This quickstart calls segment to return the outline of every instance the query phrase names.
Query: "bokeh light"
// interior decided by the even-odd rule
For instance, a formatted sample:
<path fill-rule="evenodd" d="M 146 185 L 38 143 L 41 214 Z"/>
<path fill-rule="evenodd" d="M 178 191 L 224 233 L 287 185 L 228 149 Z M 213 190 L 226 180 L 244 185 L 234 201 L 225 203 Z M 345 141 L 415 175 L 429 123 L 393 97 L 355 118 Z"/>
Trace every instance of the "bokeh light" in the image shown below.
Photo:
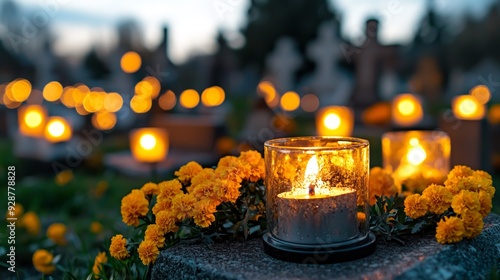
<path fill-rule="evenodd" d="M 62 117 L 54 116 L 55 117 L 50 117 L 47 123 L 45 130 L 45 138 L 50 142 L 60 142 L 69 140 L 71 138 L 72 134 L 71 128 L 68 122 Z"/>
<path fill-rule="evenodd" d="M 61 84 L 59 82 L 55 81 L 50 81 L 52 82 L 47 83 L 44 88 L 43 91 L 43 95 L 44 99 L 50 102 L 53 102 L 58 100 L 61 96 L 63 92 L 63 88 Z"/>
<path fill-rule="evenodd" d="M 281 97 L 280 104 L 281 108 L 286 111 L 293 111 L 300 107 L 300 97 L 296 92 L 292 91 L 288 91 Z"/>
<path fill-rule="evenodd" d="M 158 101 L 158 103 L 161 109 L 166 110 L 170 110 L 174 108 L 177 102 L 177 99 L 174 92 L 170 90 L 168 90 L 168 91 L 161 95 Z"/>
<path fill-rule="evenodd" d="M 403 126 L 409 126 L 414 125 L 418 123 L 423 119 L 424 115 L 423 108 L 419 99 L 415 95 L 411 94 L 400 94 L 395 97 L 392 102 L 392 119 L 394 123 Z"/>
<path fill-rule="evenodd" d="M 225 93 L 224 91 L 221 87 L 217 86 L 213 86 L 208 88 L 203 91 L 201 96 L 202 104 L 207 107 L 213 107 L 221 105 L 224 102 L 225 98 Z"/>
<path fill-rule="evenodd" d="M 13 101 L 20 102 L 24 102 L 29 96 L 31 92 L 32 88 L 31 84 L 28 80 L 24 79 L 19 79 L 12 82 L 11 92 L 12 90 Z"/>
<path fill-rule="evenodd" d="M 152 102 L 151 98 L 138 96 L 137 95 L 133 97 L 132 98 L 130 102 L 130 106 L 134 113 L 144 113 L 148 112 L 151 108 L 152 106 Z"/>
<path fill-rule="evenodd" d="M 116 112 L 120 110 L 122 108 L 123 104 L 123 100 L 122 96 L 118 93 L 114 92 L 110 92 L 112 93 L 107 94 L 104 99 L 104 109 L 108 111 L 109 112 Z"/>
<path fill-rule="evenodd" d="M 272 83 L 267 81 L 263 81 L 258 84 L 257 89 L 258 95 L 264 98 L 266 102 L 269 107 L 274 108 L 279 105 L 280 97 Z"/>
<path fill-rule="evenodd" d="M 105 92 L 99 91 L 91 91 L 90 93 L 86 95 L 83 101 L 83 106 L 87 112 L 96 112 L 104 108 L 104 101 L 106 94 Z"/>
<path fill-rule="evenodd" d="M 485 117 L 485 106 L 478 101 L 474 96 L 470 95 L 462 95 L 454 98 L 452 102 L 452 111 L 455 117 L 459 119 L 468 120 L 479 120 Z"/>
<path fill-rule="evenodd" d="M 27 136 L 38 137 L 43 136 L 44 131 L 47 117 L 47 113 L 44 107 L 40 105 L 27 105 L 19 108 L 18 112 L 18 116 L 19 130 L 21 134 Z"/>
<path fill-rule="evenodd" d="M 305 94 L 301 99 L 301 103 L 300 101 L 301 107 L 305 112 L 315 112 L 319 107 L 319 101 L 318 97 L 314 94 Z"/>
<path fill-rule="evenodd" d="M 109 130 L 113 128 L 116 124 L 117 120 L 116 116 L 114 113 L 105 111 L 100 111 L 102 112 L 96 112 L 92 117 L 92 124 L 96 129 L 103 130 Z"/>
<path fill-rule="evenodd" d="M 149 84 L 151 88 L 150 93 L 150 98 L 152 98 L 153 99 L 158 97 L 161 90 L 161 86 L 160 83 L 157 78 L 156 78 L 152 76 L 148 76 L 143 79 L 143 81 Z"/>
<path fill-rule="evenodd" d="M 120 63 L 121 69 L 126 73 L 134 73 L 138 71 L 140 69 L 142 62 L 140 55 L 135 52 L 131 51 L 126 53 L 121 57 Z"/>
<path fill-rule="evenodd" d="M 470 90 L 470 95 L 474 96 L 480 104 L 486 104 L 491 98 L 491 93 L 488 87 L 484 85 L 477 85 Z"/>
<path fill-rule="evenodd" d="M 199 103 L 200 101 L 200 97 L 198 93 L 198 92 L 193 89 L 189 89 L 182 92 L 179 98 L 179 101 L 181 105 L 182 106 L 189 109 L 195 108 Z"/>

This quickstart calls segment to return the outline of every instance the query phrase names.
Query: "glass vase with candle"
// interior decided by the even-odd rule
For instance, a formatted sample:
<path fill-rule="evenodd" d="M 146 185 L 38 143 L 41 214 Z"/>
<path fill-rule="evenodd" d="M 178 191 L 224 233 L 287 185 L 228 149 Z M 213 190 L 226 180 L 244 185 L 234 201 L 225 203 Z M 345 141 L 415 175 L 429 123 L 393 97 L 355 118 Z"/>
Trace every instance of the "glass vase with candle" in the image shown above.
<path fill-rule="evenodd" d="M 450 139 L 448 135 L 441 131 L 400 131 L 398 132 L 388 132 L 383 135 L 382 140 L 383 164 L 384 168 L 392 174 L 396 184 L 405 186 L 408 191 L 412 193 L 419 193 L 431 183 L 442 184 L 446 178 L 447 173 L 449 172 L 450 144 Z"/>
<path fill-rule="evenodd" d="M 264 246 L 265 252 L 276 258 L 294 262 L 321 263 L 344 261 L 370 255 L 375 250 L 375 236 L 369 232 L 369 204 L 368 197 L 369 157 L 369 141 L 357 138 L 325 136 L 323 137 L 304 137 L 273 139 L 265 142 L 266 188 L 268 232 L 264 237 Z"/>

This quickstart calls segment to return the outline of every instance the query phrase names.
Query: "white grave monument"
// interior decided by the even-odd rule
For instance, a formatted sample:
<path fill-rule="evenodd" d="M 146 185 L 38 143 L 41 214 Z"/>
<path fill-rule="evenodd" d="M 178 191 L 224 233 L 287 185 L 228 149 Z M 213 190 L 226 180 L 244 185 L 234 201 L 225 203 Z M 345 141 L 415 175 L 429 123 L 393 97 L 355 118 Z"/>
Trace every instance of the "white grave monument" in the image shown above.
<path fill-rule="evenodd" d="M 265 80 L 270 80 L 275 86 L 279 93 L 283 93 L 294 89 L 294 72 L 299 69 L 302 64 L 302 59 L 300 55 L 296 50 L 294 41 L 290 38 L 284 36 L 277 41 L 275 49 L 266 59 L 266 66 L 270 77 Z"/>

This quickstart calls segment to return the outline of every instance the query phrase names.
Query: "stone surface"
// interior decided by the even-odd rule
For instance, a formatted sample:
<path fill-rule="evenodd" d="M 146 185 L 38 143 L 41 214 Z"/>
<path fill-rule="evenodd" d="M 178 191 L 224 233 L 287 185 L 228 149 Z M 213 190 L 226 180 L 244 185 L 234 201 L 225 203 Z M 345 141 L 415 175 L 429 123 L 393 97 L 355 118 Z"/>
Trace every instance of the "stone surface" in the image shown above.
<path fill-rule="evenodd" d="M 500 216 L 492 214 L 486 218 L 484 231 L 476 239 L 463 241 L 454 245 L 441 245 L 436 242 L 434 236 L 430 235 L 406 238 L 406 245 L 402 245 L 380 241 L 374 254 L 366 258 L 348 262 L 323 265 L 311 264 L 290 263 L 274 259 L 268 256 L 263 252 L 262 241 L 258 238 L 244 242 L 226 242 L 218 243 L 208 246 L 202 244 L 180 245 L 164 250 L 160 255 L 152 271 L 152 279 L 406 279 L 486 279 L 500 256 Z"/>

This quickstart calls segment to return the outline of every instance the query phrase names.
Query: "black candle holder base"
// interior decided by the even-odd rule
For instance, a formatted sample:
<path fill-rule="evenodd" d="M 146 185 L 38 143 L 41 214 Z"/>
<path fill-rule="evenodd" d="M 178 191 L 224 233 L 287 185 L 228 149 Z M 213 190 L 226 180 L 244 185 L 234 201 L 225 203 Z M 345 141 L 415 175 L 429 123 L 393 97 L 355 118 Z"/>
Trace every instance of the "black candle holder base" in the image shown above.
<path fill-rule="evenodd" d="M 309 264 L 320 264 L 342 262 L 349 261 L 365 257 L 370 255 L 375 251 L 376 245 L 376 236 L 371 232 L 362 239 L 353 240 L 353 242 L 347 242 L 344 244 L 330 244 L 308 245 L 292 243 L 280 240 L 268 233 L 263 236 L 264 252 L 274 258 L 284 261 Z"/>

